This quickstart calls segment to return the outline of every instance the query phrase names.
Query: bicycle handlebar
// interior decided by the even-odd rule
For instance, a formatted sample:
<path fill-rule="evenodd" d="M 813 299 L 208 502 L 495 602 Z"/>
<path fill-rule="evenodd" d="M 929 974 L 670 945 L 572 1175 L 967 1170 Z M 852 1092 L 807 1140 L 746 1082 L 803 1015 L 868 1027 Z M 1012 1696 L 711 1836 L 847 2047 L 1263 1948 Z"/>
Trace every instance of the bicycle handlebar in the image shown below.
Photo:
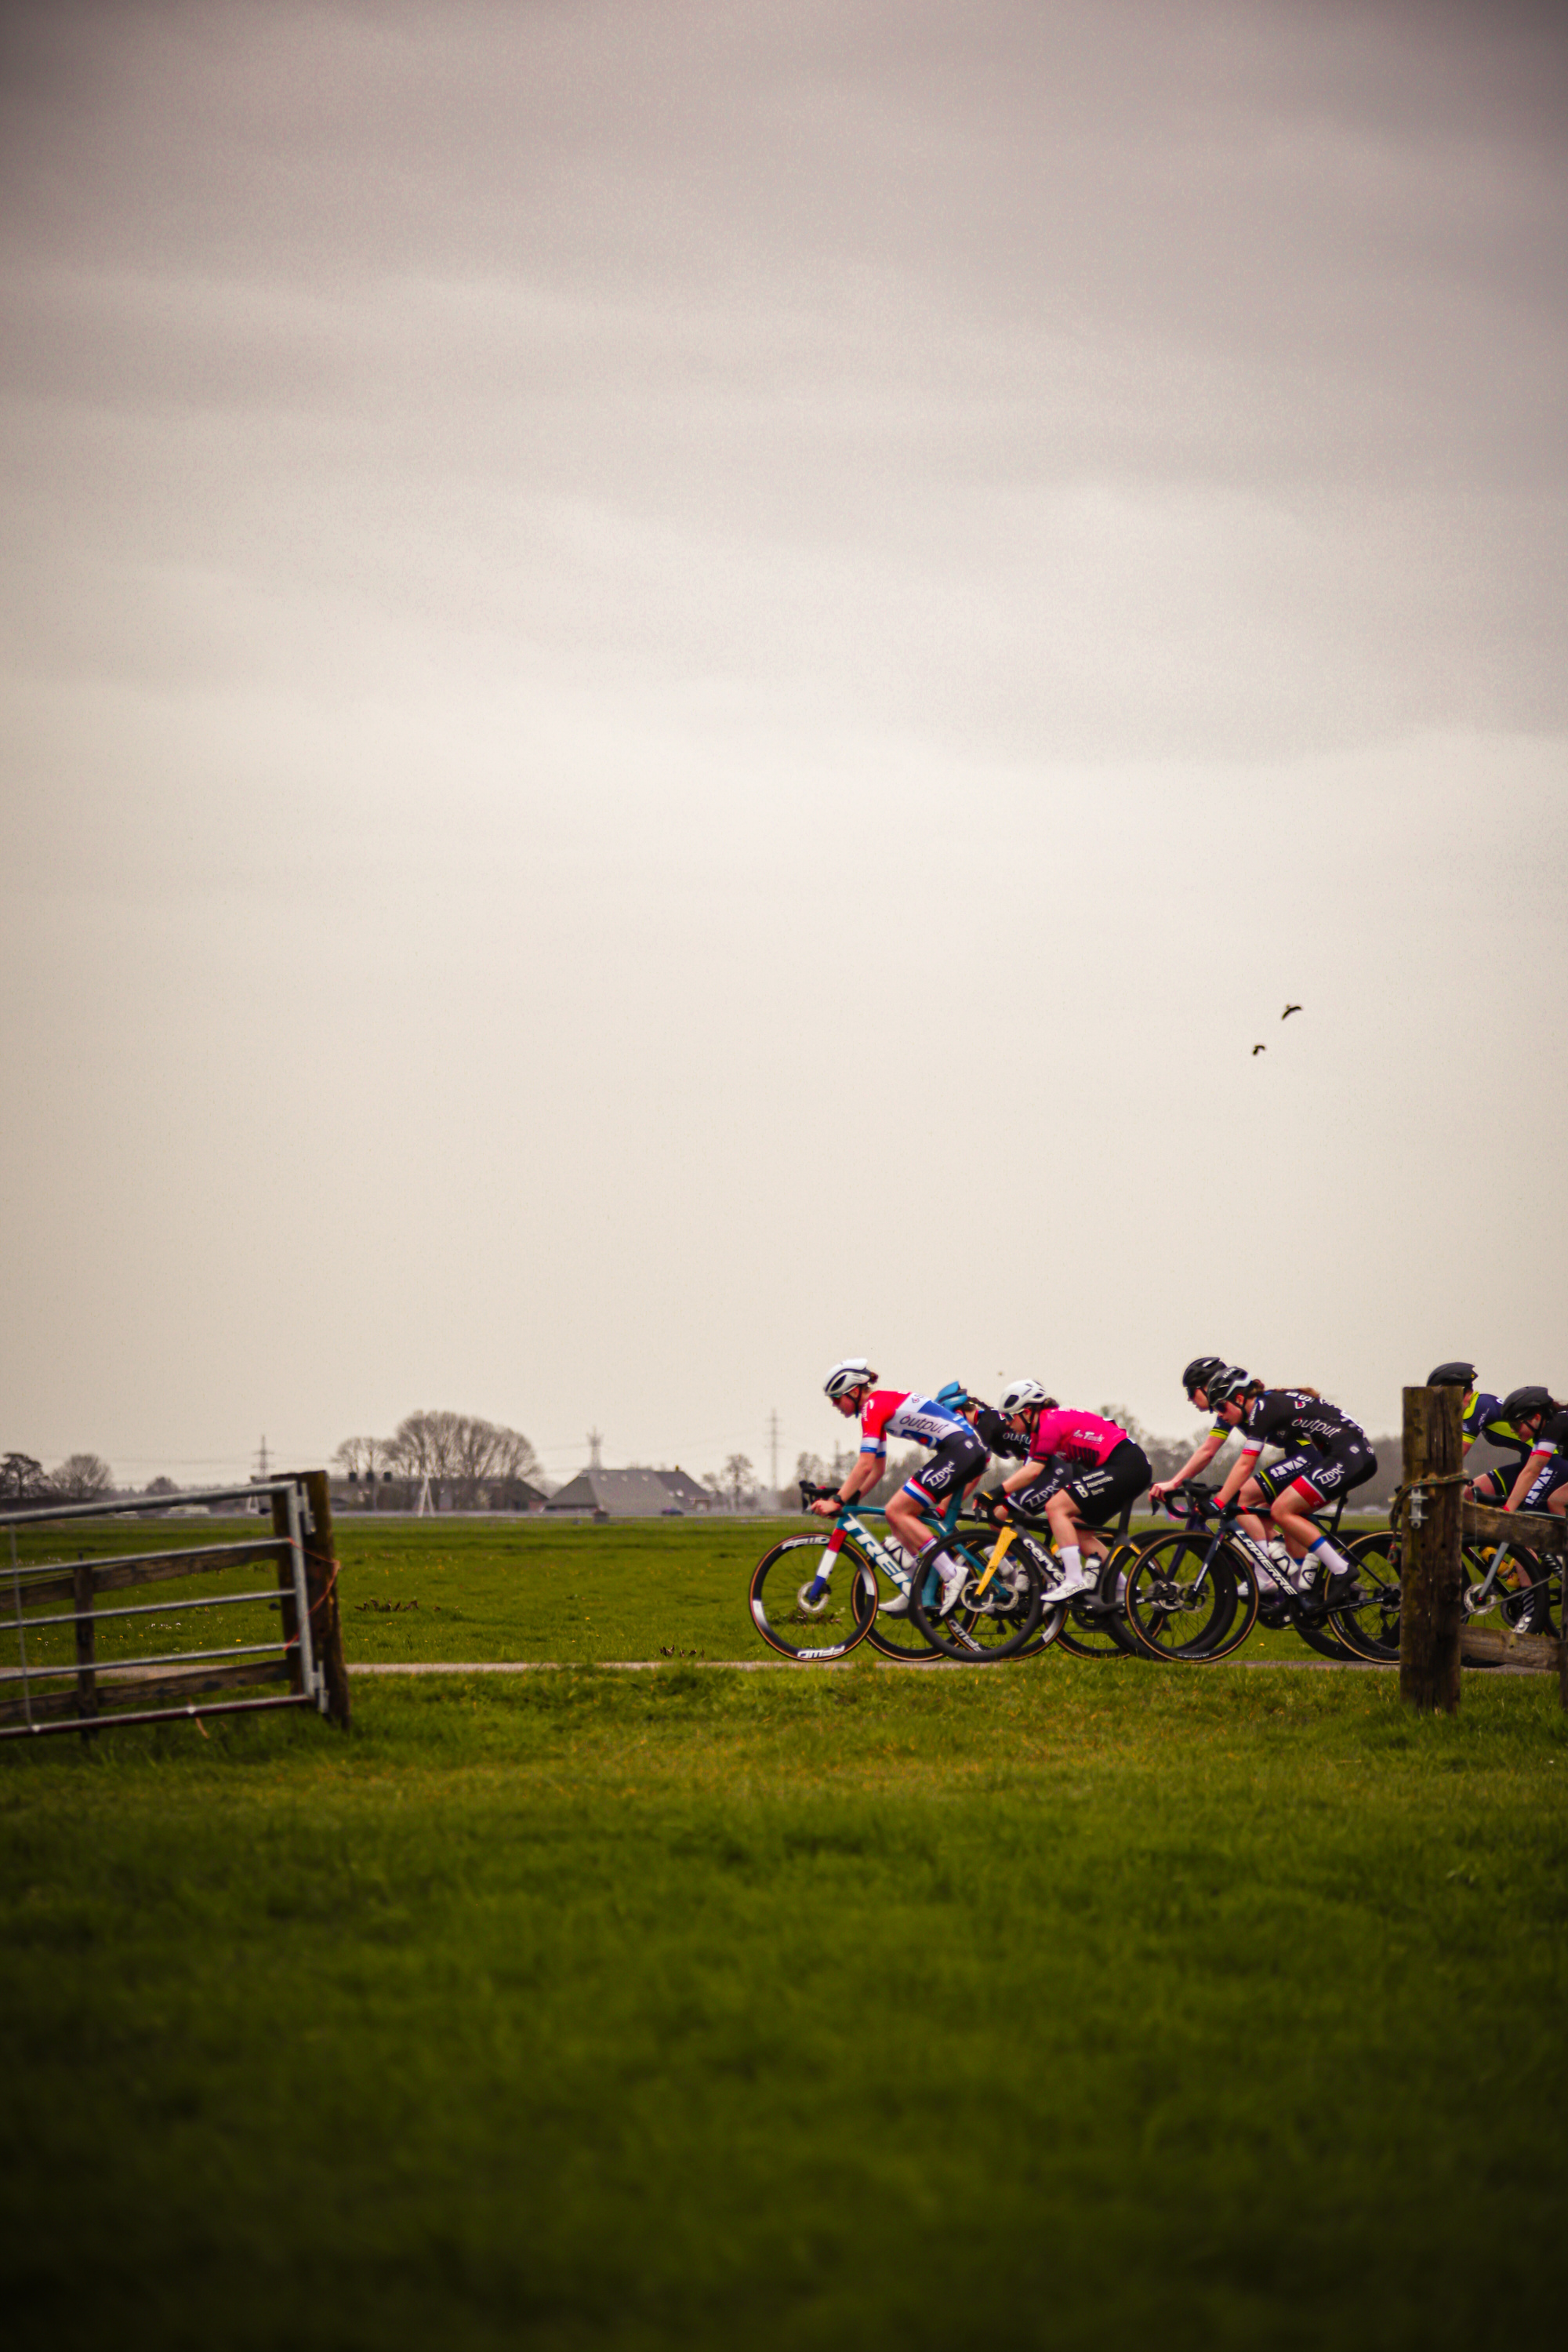
<path fill-rule="evenodd" d="M 1215 1510 L 1215 1487 L 1203 1482 L 1192 1480 L 1161 1496 L 1156 1506 L 1179 1523 L 1188 1518 L 1204 1519 Z M 1224 1518 L 1235 1517 L 1237 1507 L 1233 1501 L 1220 1516 Z M 1177 1496 L 1184 1497 L 1184 1501 L 1178 1505 Z"/>

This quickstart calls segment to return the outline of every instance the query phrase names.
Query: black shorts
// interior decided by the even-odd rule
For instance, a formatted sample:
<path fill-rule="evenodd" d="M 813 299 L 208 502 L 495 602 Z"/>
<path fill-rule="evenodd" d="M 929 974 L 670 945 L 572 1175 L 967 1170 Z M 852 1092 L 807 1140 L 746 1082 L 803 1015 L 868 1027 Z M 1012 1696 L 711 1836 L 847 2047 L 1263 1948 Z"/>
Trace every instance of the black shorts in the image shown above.
<path fill-rule="evenodd" d="M 1089 1469 L 1068 1480 L 1063 1490 L 1072 1503 L 1077 1516 L 1090 1528 L 1099 1528 L 1150 1486 L 1152 1472 L 1142 1449 L 1127 1438 L 1114 1447 L 1102 1465 Z"/>
<path fill-rule="evenodd" d="M 1070 1466 L 1061 1456 L 1052 1456 L 1040 1464 L 1040 1475 L 1032 1484 L 1011 1492 L 1006 1499 L 1015 1512 L 1027 1518 L 1043 1518 L 1047 1500 L 1067 1484 L 1071 1475 Z"/>
<path fill-rule="evenodd" d="M 1548 1459 L 1526 1493 L 1521 1507 L 1528 1511 L 1545 1512 L 1548 1507 L 1548 1498 L 1568 1480 L 1568 1457 L 1557 1455 Z"/>
<path fill-rule="evenodd" d="M 976 1433 L 967 1429 L 944 1440 L 915 1475 L 906 1482 L 902 1491 L 919 1503 L 940 1514 L 953 1495 L 981 1475 L 989 1459 L 987 1447 Z"/>
<path fill-rule="evenodd" d="M 1369 1444 L 1358 1443 L 1335 1449 L 1331 1454 L 1308 1447 L 1288 1454 L 1266 1470 L 1252 1474 L 1265 1499 L 1271 1503 L 1298 1481 L 1305 1483 L 1323 1505 L 1355 1489 L 1375 1475 L 1378 1461 Z"/>

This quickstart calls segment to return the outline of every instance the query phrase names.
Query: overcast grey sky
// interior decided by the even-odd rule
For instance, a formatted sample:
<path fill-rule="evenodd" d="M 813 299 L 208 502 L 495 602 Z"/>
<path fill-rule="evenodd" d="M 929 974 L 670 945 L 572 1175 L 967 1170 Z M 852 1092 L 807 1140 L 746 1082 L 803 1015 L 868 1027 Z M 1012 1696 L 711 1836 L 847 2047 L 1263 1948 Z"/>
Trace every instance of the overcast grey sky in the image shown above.
<path fill-rule="evenodd" d="M 301 1464 L 419 1405 L 452 1405 L 521 1426 L 564 1476 L 596 1423 L 609 1459 L 721 1460 L 832 1444 L 823 1369 L 863 1349 L 900 1386 L 1034 1370 L 1073 1402 L 1125 1401 L 1156 1428 L 1188 1425 L 1178 1370 L 1200 1349 L 1321 1386 L 1376 1429 L 1436 1357 L 1474 1352 L 1491 1383 L 1568 1382 L 1563 1200 L 1568 730 L 1564 629 L 1568 33 L 1556 8 L 1272 0 L 811 0 L 48 5 L 0 17 L 0 268 L 4 268 L 5 1188 L 9 1241 L 0 1446 L 103 1452 L 124 1477 L 244 1470 L 258 1434 Z"/>

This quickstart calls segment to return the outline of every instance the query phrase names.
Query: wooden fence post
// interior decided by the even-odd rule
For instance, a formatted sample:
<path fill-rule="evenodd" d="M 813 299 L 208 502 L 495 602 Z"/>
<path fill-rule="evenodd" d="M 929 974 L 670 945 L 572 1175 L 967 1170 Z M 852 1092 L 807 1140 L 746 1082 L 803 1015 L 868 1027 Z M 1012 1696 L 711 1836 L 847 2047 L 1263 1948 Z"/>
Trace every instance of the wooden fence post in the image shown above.
<path fill-rule="evenodd" d="M 1458 1712 L 1460 1698 L 1461 1549 L 1461 1486 L 1455 1475 L 1461 1468 L 1461 1392 L 1457 1387 L 1404 1389 L 1404 1479 L 1408 1490 L 1404 1500 L 1400 1680 L 1401 1700 L 1419 1711 Z"/>
<path fill-rule="evenodd" d="M 350 1690 L 343 1658 L 336 1554 L 328 1475 L 323 1470 L 306 1473 L 303 1481 L 314 1529 L 306 1545 L 307 1584 L 314 1653 L 326 1684 L 329 1718 L 342 1727 L 348 1728 L 351 1719 Z"/>

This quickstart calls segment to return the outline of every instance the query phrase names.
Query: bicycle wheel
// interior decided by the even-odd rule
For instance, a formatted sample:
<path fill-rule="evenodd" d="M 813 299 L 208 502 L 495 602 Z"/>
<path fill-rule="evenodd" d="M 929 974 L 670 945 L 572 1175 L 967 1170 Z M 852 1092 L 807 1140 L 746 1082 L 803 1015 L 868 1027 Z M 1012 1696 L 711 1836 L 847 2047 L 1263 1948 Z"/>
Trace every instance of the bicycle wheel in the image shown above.
<path fill-rule="evenodd" d="M 1505 1633 L 1518 1633 L 1555 1637 L 1557 1625 L 1553 1604 L 1553 1562 L 1522 1548 L 1511 1548 L 1501 1575 L 1480 1608 L 1474 1606 L 1474 1597 L 1489 1576 L 1499 1548 L 1489 1543 L 1464 1548 L 1464 1570 L 1467 1581 L 1467 1603 L 1465 1622 Z"/>
<path fill-rule="evenodd" d="M 1033 1562 L 1042 1588 L 1042 1613 L 1037 1630 L 1011 1654 L 1016 1658 L 1029 1658 L 1039 1654 L 1064 1638 L 1071 1604 L 1048 1605 L 1044 1596 L 1059 1570 L 1044 1532 L 1019 1528 L 1015 1536 L 1015 1548 L 1023 1548 Z M 970 1531 L 973 1544 L 990 1553 L 996 1530 Z"/>
<path fill-rule="evenodd" d="M 1209 1561 L 1214 1537 L 1184 1530 L 1157 1538 L 1138 1553 L 1128 1570 L 1125 1595 L 1127 1626 L 1147 1655 L 1164 1661 L 1215 1663 L 1232 1654 L 1251 1633 L 1258 1610 L 1258 1587 L 1249 1569 L 1223 1543 Z"/>
<path fill-rule="evenodd" d="M 857 1547 L 846 1538 L 829 1560 L 828 1548 L 834 1539 L 826 1531 L 788 1537 L 767 1552 L 753 1570 L 749 1590 L 750 1614 L 760 1635 L 781 1656 L 800 1663 L 826 1663 L 847 1655 L 865 1637 L 871 1619 L 855 1606 L 854 1589 L 863 1581 L 874 1585 L 869 1567 Z M 825 1568 L 833 1578 L 827 1593 L 815 1605 L 805 1599 L 808 1588 Z"/>
<path fill-rule="evenodd" d="M 940 1538 L 921 1556 L 921 1571 L 912 1583 L 910 1614 L 922 1633 L 943 1655 L 965 1664 L 990 1664 L 1016 1655 L 1039 1627 L 1043 1608 L 1039 1571 L 1028 1549 L 1016 1540 L 994 1572 L 991 1566 L 998 1540 L 989 1535 Z M 963 1569 L 966 1580 L 963 1598 L 950 1617 L 940 1617 L 940 1577 L 955 1563 Z"/>
<path fill-rule="evenodd" d="M 1337 1635 L 1326 1620 L 1320 1623 L 1310 1622 L 1298 1613 L 1290 1619 L 1291 1628 L 1303 1643 L 1319 1655 L 1338 1664 L 1364 1663 L 1361 1654 Z"/>
<path fill-rule="evenodd" d="M 1114 1546 L 1108 1556 L 1096 1591 L 1067 1603 L 1058 1645 L 1066 1652 L 1079 1658 L 1109 1660 L 1142 1654 L 1140 1645 L 1127 1625 L 1125 1596 L 1126 1579 L 1138 1554 L 1138 1547 L 1130 1543 Z"/>
<path fill-rule="evenodd" d="M 1399 1656 L 1401 1598 L 1400 1541 L 1393 1529 L 1384 1528 L 1354 1538 L 1346 1549 L 1360 1598 L 1330 1610 L 1330 1619 L 1334 1630 L 1356 1655 L 1373 1664 L 1396 1664 Z"/>
<path fill-rule="evenodd" d="M 865 1620 L 865 1635 L 870 1647 L 888 1660 L 907 1665 L 926 1665 L 940 1662 L 942 1654 L 929 1641 L 906 1606 L 894 1614 L 889 1613 L 890 1605 L 904 1598 L 900 1590 L 872 1556 L 867 1556 L 865 1575 L 857 1577 L 853 1588 L 853 1604 L 858 1618 Z"/>

